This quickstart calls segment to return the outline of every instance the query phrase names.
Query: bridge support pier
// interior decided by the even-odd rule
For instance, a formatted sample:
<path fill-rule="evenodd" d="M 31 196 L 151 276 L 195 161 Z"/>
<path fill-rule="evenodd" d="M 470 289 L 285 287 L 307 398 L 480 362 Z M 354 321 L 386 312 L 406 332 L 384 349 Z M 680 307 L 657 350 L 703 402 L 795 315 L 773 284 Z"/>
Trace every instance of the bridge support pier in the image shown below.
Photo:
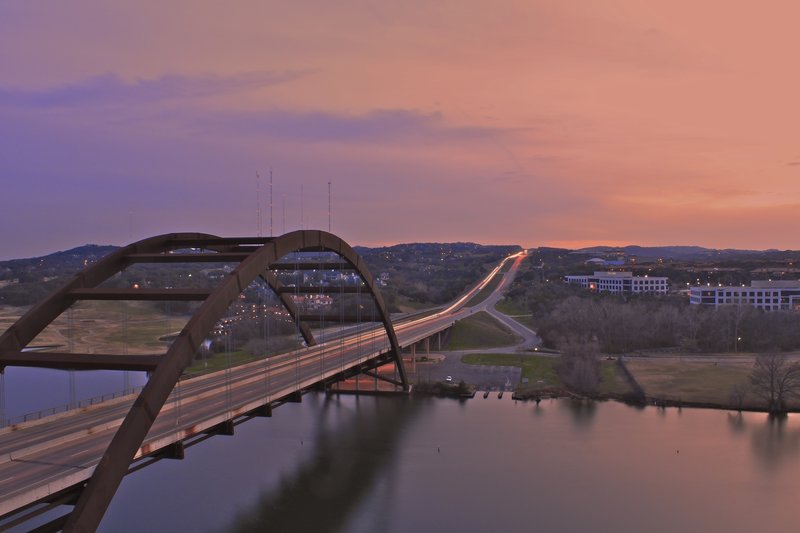
<path fill-rule="evenodd" d="M 302 392 L 300 391 L 296 391 L 287 396 L 286 401 L 292 403 L 301 403 L 302 401 Z"/>
<path fill-rule="evenodd" d="M 234 434 L 234 425 L 233 420 L 227 420 L 208 429 L 205 433 L 210 434 L 233 436 Z"/>
<path fill-rule="evenodd" d="M 183 460 L 185 457 L 185 449 L 183 441 L 179 441 L 165 447 L 160 453 L 161 457 L 166 459 Z"/>
<path fill-rule="evenodd" d="M 251 414 L 256 417 L 272 417 L 272 407 L 270 403 L 265 405 L 257 408 L 252 411 Z"/>

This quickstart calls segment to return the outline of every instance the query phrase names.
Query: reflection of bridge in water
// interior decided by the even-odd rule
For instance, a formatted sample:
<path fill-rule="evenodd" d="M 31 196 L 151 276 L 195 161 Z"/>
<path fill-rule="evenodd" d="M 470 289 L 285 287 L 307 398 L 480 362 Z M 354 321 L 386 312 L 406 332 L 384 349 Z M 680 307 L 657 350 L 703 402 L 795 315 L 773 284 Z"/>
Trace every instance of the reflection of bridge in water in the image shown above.
<path fill-rule="evenodd" d="M 284 477 L 275 491 L 264 495 L 252 506 L 239 515 L 230 528 L 234 531 L 341 531 L 351 517 L 357 505 L 362 503 L 394 460 L 402 435 L 424 402 L 406 398 L 405 401 L 380 401 L 355 404 L 355 409 L 344 427 L 328 428 L 321 424 L 314 440 L 314 451 L 311 457 L 289 476 Z M 327 398 L 323 409 L 330 408 L 331 398 Z"/>
<path fill-rule="evenodd" d="M 273 238 L 222 238 L 201 234 L 174 234 L 145 239 L 119 250 L 78 274 L 71 282 L 32 309 L 0 337 L 0 367 L 15 366 L 76 369 L 147 370 L 151 376 L 139 394 L 0 430 L 0 515 L 3 526 L 20 523 L 63 506 L 75 506 L 49 523 L 50 530 L 94 531 L 125 474 L 162 458 L 182 458 L 184 448 L 219 433 L 232 434 L 235 425 L 257 416 L 270 416 L 272 408 L 288 401 L 299 401 L 305 390 L 326 388 L 344 379 L 365 374 L 407 392 L 409 387 L 400 351 L 445 330 L 469 312 L 464 304 L 500 270 L 500 266 L 450 307 L 427 315 L 406 317 L 393 324 L 369 271 L 351 247 L 334 235 L 318 231 L 299 231 Z M 50 324 L 77 303 L 87 301 L 202 302 L 163 355 L 109 354 L 23 351 Z M 288 313 L 304 341 L 304 347 L 283 353 L 268 353 L 266 345 L 260 359 L 236 366 L 229 364 L 225 369 L 181 382 L 182 375 L 230 309 L 255 283 L 270 287 Z M 113 276 L 136 264 L 223 264 L 237 265 L 211 289 L 192 287 L 114 287 Z M 305 311 L 296 304 L 306 293 L 338 299 L 338 313 Z M 348 272 L 359 282 L 306 284 L 302 271 Z M 311 325 L 340 325 L 339 334 L 328 334 L 324 342 L 318 342 Z M 378 370 L 392 364 L 393 371 Z"/>

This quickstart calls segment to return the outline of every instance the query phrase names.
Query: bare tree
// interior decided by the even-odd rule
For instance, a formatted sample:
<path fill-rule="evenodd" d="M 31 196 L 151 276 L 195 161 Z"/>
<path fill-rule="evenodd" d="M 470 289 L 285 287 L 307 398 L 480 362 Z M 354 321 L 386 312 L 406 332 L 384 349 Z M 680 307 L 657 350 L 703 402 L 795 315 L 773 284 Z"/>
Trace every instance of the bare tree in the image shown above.
<path fill-rule="evenodd" d="M 732 406 L 741 412 L 747 393 L 747 385 L 742 383 L 738 383 L 731 386 L 729 396 L 729 400 Z"/>
<path fill-rule="evenodd" d="M 726 318 L 727 333 L 734 352 L 738 352 L 741 339 L 741 331 L 742 325 L 748 321 L 754 313 L 753 308 L 747 305 L 728 304 L 718 310 Z"/>
<path fill-rule="evenodd" d="M 599 354 L 596 343 L 576 342 L 562 342 L 560 362 L 557 366 L 556 371 L 563 383 L 573 390 L 583 395 L 592 396 L 596 393 L 600 383 L 600 364 L 597 358 Z"/>
<path fill-rule="evenodd" d="M 765 354 L 757 356 L 750 378 L 750 382 L 753 388 L 753 393 L 765 401 L 770 412 L 784 412 L 786 408 L 785 404 L 787 399 L 791 397 L 800 397 L 800 363 L 789 363 L 785 355 L 775 354 Z"/>

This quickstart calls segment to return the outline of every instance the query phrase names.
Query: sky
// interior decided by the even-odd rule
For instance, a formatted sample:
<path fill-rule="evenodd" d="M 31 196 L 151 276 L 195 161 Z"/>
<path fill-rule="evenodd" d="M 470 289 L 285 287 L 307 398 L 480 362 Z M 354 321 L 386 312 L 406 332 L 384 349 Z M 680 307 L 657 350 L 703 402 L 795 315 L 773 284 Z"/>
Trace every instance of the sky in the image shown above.
<path fill-rule="evenodd" d="M 699 245 L 722 248 L 800 248 L 796 229 L 800 205 L 799 4 L 793 1 L 737 2 L 710 0 L 567 2 L 560 0 L 325 1 L 79 0 L 64 2 L 5 0 L 0 5 L 0 259 L 34 256 L 88 243 L 119 244 L 161 233 L 192 230 L 222 235 L 258 235 L 267 235 L 303 228 L 328 229 L 328 186 L 331 182 L 331 230 L 353 245 L 465 241 L 529 246 L 650 245 Z"/>

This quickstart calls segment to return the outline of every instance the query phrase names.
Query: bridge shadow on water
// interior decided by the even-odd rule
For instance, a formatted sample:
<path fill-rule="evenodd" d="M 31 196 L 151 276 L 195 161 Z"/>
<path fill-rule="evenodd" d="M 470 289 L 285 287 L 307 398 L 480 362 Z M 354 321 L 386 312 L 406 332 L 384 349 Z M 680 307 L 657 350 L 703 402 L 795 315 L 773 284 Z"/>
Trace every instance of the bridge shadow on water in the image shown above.
<path fill-rule="evenodd" d="M 226 530 L 240 532 L 338 531 L 343 529 L 360 504 L 377 489 L 378 482 L 394 464 L 397 450 L 403 434 L 412 420 L 424 405 L 424 401 L 401 397 L 356 399 L 353 417 L 346 425 L 329 425 L 324 422 L 327 411 L 340 405 L 336 396 L 328 396 L 321 411 L 319 429 L 311 456 L 290 475 L 282 479 L 278 487 L 261 495 L 256 504 L 240 512 Z"/>

